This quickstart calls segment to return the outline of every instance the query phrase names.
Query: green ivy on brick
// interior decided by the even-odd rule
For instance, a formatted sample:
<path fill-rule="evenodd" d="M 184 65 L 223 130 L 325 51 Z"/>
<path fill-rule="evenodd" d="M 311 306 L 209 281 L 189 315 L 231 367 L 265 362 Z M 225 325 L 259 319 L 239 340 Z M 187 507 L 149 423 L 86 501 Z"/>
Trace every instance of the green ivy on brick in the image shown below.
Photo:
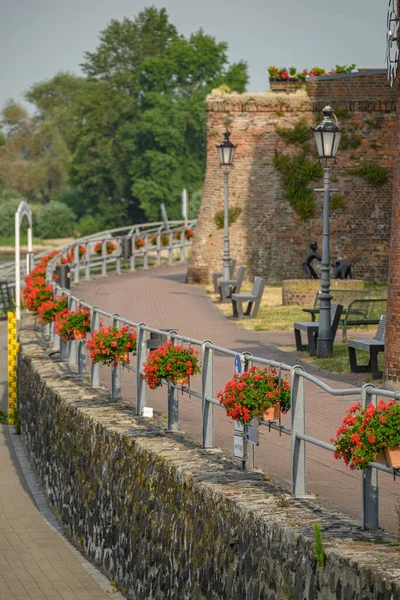
<path fill-rule="evenodd" d="M 370 162 L 362 162 L 348 170 L 348 174 L 362 177 L 366 182 L 377 185 L 385 185 L 388 181 L 388 172 L 386 168 L 376 163 Z"/>

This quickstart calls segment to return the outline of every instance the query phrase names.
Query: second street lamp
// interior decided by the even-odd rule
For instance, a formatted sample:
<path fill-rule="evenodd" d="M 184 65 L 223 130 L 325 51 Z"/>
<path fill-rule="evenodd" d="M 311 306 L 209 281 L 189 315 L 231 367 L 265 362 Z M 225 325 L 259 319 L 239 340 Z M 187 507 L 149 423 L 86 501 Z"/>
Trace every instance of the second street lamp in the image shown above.
<path fill-rule="evenodd" d="M 225 139 L 217 147 L 220 165 L 224 173 L 224 236 L 223 259 L 223 275 L 222 280 L 227 282 L 230 278 L 230 264 L 231 260 L 230 256 L 229 233 L 229 212 L 228 195 L 229 173 L 233 166 L 233 161 L 236 149 L 236 147 L 230 140 L 230 133 L 227 128 L 224 134 Z"/>
<path fill-rule="evenodd" d="M 335 159 L 342 133 L 337 124 L 332 119 L 332 107 L 326 106 L 322 111 L 324 118 L 318 126 L 313 130 L 319 159 L 323 169 L 324 175 L 324 182 L 323 229 L 323 236 L 321 273 L 320 313 L 317 346 L 317 356 L 321 358 L 331 357 L 333 352 L 333 342 L 331 318 L 330 271 L 329 224 L 330 198 L 331 191 L 337 191 L 330 189 L 330 178 L 331 166 Z"/>

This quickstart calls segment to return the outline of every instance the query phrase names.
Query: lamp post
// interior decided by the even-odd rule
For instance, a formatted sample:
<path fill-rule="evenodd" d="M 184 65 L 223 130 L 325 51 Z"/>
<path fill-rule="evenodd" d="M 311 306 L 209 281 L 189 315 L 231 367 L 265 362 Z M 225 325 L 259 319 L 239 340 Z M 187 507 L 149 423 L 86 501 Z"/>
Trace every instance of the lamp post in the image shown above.
<path fill-rule="evenodd" d="M 331 167 L 335 159 L 342 133 L 337 124 L 332 119 L 332 107 L 326 106 L 322 112 L 324 117 L 320 124 L 313 130 L 319 159 L 324 173 L 324 185 L 323 190 L 314 190 L 324 192 L 323 218 L 323 241 L 322 250 L 321 273 L 320 312 L 317 346 L 317 356 L 321 358 L 331 357 L 333 350 L 333 342 L 331 318 L 330 271 L 329 225 L 330 197 L 330 193 L 337 190 L 330 190 Z"/>
<path fill-rule="evenodd" d="M 217 147 L 220 165 L 224 173 L 224 236 L 223 259 L 223 275 L 222 280 L 226 281 L 230 279 L 230 264 L 231 260 L 230 256 L 229 233 L 229 217 L 228 194 L 229 173 L 233 166 L 233 161 L 236 149 L 236 147 L 230 140 L 230 133 L 227 128 L 224 134 L 225 139 Z"/>

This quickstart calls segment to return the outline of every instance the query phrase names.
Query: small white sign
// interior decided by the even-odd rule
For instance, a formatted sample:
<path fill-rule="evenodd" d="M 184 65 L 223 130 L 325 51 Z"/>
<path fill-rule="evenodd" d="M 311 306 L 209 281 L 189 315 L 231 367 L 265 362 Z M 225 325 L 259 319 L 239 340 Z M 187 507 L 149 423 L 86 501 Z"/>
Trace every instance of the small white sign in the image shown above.
<path fill-rule="evenodd" d="M 246 440 L 250 443 L 254 444 L 255 445 L 259 445 L 259 427 L 258 418 L 253 418 L 248 426 L 246 426 Z"/>
<path fill-rule="evenodd" d="M 244 442 L 243 435 L 241 434 L 234 434 L 234 454 L 235 458 L 238 458 L 243 459 L 244 457 Z"/>
<path fill-rule="evenodd" d="M 244 429 L 243 425 L 238 421 L 234 421 L 234 432 L 243 433 Z"/>

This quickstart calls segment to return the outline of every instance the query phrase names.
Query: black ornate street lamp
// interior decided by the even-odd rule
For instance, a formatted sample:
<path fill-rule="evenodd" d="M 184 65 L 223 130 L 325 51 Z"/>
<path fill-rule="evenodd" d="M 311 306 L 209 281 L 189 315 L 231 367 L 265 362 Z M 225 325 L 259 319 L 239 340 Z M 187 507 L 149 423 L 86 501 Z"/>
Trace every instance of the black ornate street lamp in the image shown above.
<path fill-rule="evenodd" d="M 330 193 L 337 190 L 330 190 L 331 167 L 334 162 L 340 141 L 342 132 L 336 122 L 332 120 L 333 109 L 328 105 L 322 111 L 324 118 L 318 126 L 313 130 L 319 159 L 324 172 L 324 185 L 323 189 L 324 195 L 323 218 L 323 236 L 321 270 L 320 316 L 319 321 L 319 327 L 317 343 L 317 356 L 323 358 L 331 357 L 333 350 L 333 340 L 331 322 L 331 301 L 332 297 L 330 294 L 330 263 L 329 230 Z"/>
<path fill-rule="evenodd" d="M 230 133 L 227 128 L 224 134 L 225 139 L 217 147 L 220 165 L 224 173 L 224 236 L 223 259 L 223 274 L 222 281 L 226 281 L 230 279 L 230 264 L 231 260 L 230 256 L 229 233 L 229 222 L 228 187 L 230 170 L 233 168 L 233 160 L 235 155 L 236 147 L 230 140 Z"/>

